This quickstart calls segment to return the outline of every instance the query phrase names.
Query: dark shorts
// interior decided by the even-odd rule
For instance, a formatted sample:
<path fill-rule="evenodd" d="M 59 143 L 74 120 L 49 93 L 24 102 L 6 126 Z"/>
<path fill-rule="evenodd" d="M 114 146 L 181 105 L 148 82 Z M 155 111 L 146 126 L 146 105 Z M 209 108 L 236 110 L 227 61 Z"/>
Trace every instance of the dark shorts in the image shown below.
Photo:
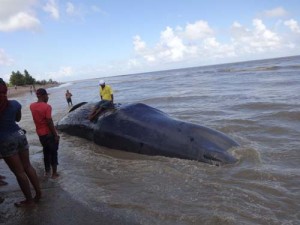
<path fill-rule="evenodd" d="M 66 101 L 67 99 L 67 103 L 71 103 L 72 102 L 71 98 L 67 98 Z"/>
<path fill-rule="evenodd" d="M 114 106 L 112 102 L 110 101 L 104 100 L 102 100 L 96 104 L 96 106 L 97 108 L 102 107 L 104 109 L 110 109 L 114 108 Z"/>
<path fill-rule="evenodd" d="M 20 130 L 13 133 L 8 136 L 4 139 L 0 141 L 0 155 L 3 157 L 8 157 L 16 154 L 21 151 L 28 150 L 29 148 L 28 142 L 24 131 L 20 129 Z"/>

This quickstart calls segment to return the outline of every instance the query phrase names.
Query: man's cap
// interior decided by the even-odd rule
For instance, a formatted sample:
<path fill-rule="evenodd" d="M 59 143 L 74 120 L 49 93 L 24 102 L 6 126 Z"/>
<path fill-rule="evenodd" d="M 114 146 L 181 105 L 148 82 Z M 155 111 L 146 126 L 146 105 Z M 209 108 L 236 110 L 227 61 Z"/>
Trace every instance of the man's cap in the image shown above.
<path fill-rule="evenodd" d="M 103 80 L 99 80 L 99 85 L 104 85 L 105 83 L 105 81 Z"/>
<path fill-rule="evenodd" d="M 48 95 L 47 91 L 45 89 L 41 88 L 37 90 L 36 93 L 37 97 L 45 95 Z"/>

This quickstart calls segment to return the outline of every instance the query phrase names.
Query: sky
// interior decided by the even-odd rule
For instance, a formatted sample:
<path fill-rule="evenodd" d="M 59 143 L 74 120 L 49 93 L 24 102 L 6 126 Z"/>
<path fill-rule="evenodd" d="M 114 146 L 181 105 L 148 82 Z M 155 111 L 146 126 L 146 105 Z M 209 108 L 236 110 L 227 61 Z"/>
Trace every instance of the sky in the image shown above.
<path fill-rule="evenodd" d="M 194 0 L 46 0 L 0 0 L 0 77 L 8 82 L 12 71 L 24 73 L 26 69 L 31 76 L 38 80 L 52 80 L 63 82 L 94 78 L 200 66 L 287 56 L 300 55 L 300 0 Z"/>

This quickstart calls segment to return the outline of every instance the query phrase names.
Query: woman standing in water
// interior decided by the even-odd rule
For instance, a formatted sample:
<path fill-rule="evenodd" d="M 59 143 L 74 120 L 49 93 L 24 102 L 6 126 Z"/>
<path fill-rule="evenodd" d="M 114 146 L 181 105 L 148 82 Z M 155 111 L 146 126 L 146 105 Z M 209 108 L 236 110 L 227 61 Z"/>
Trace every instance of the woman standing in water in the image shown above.
<path fill-rule="evenodd" d="M 14 174 L 23 193 L 25 197 L 25 200 L 15 203 L 16 207 L 32 206 L 37 201 L 41 198 L 41 191 L 39 181 L 35 170 L 32 166 L 30 162 L 29 155 L 29 147 L 25 133 L 17 124 L 21 119 L 21 107 L 20 103 L 15 100 L 8 100 L 7 95 L 7 87 L 4 81 L 0 77 L 0 154 L 10 169 Z M 36 196 L 33 198 L 30 187 L 30 182 L 35 190 Z"/>

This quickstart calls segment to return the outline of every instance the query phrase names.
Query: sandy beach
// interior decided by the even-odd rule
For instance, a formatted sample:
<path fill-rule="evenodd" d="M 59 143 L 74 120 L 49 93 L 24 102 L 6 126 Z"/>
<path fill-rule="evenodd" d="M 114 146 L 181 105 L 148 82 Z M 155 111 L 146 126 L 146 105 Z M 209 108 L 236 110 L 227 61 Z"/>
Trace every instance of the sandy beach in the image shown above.
<path fill-rule="evenodd" d="M 0 204 L 0 224 L 13 225 L 17 225 L 21 224 L 28 225 L 51 225 L 68 224 L 77 225 L 86 224 L 90 225 L 103 224 L 129 224 L 115 216 L 107 214 L 101 214 L 92 210 L 86 206 L 76 201 L 66 192 L 59 186 L 59 180 L 54 180 L 43 177 L 43 170 L 33 163 L 33 165 L 36 169 L 40 180 L 43 196 L 40 202 L 33 207 L 21 208 L 14 207 L 14 203 L 23 199 L 23 195 L 17 183 L 15 178 L 8 168 L 4 161 L 0 159 L 0 167 L 1 175 L 6 176 L 6 181 L 9 185 L 0 186 L 0 197 L 4 198 L 4 202 Z M 62 177 L 58 179 L 63 179 Z"/>
<path fill-rule="evenodd" d="M 8 98 L 12 98 L 21 96 L 27 93 L 30 93 L 30 85 L 25 85 L 23 86 L 11 87 L 8 88 Z M 45 85 L 35 85 L 33 89 L 32 90 L 34 93 L 34 89 L 36 90 L 40 88 L 44 88 L 45 89 L 57 86 L 60 84 L 47 84 Z"/>

